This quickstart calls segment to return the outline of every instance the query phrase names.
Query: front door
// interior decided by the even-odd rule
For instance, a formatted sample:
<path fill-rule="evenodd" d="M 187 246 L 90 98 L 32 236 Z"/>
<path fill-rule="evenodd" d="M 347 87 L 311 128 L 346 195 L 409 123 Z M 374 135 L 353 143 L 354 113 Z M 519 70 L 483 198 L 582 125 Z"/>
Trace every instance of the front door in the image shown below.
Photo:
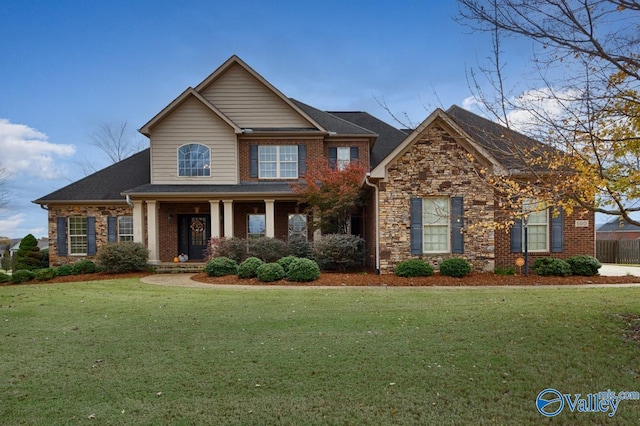
<path fill-rule="evenodd" d="M 188 255 L 190 260 L 205 260 L 205 252 L 211 231 L 208 215 L 179 215 L 179 252 Z"/>

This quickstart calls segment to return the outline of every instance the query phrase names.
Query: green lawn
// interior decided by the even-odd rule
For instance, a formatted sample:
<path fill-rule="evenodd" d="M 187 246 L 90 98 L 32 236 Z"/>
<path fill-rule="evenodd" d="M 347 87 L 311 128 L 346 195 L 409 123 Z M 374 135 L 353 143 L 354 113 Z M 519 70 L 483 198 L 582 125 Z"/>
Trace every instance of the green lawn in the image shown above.
<path fill-rule="evenodd" d="M 142 284 L 135 279 L 97 282 L 0 287 L 0 422 L 4 424 L 293 424 L 543 424 L 549 421 L 534 408 L 539 391 L 551 387 L 566 393 L 640 390 L 640 354 L 638 344 L 623 339 L 629 323 L 621 315 L 640 314 L 640 288 L 422 289 L 341 288 L 329 289 L 199 289 L 164 287 Z M 623 401 L 612 419 L 601 413 L 571 413 L 567 408 L 551 421 L 555 424 L 639 424 L 640 401 Z"/>

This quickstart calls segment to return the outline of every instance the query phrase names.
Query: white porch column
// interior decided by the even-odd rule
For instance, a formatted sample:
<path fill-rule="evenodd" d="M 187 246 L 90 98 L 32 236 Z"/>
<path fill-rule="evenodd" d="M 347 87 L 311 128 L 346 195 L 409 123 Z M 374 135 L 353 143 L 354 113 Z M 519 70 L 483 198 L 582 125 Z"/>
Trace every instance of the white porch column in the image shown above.
<path fill-rule="evenodd" d="M 133 202 L 133 234 L 134 242 L 140 243 L 144 243 L 144 211 L 143 202 L 135 200 Z"/>
<path fill-rule="evenodd" d="M 266 237 L 273 238 L 275 237 L 275 219 L 274 206 L 275 200 L 269 199 L 271 200 L 264 200 L 265 204 L 265 227 L 266 225 L 265 233 Z"/>
<path fill-rule="evenodd" d="M 223 200 L 224 210 L 224 234 L 225 238 L 232 238 L 234 235 L 234 223 L 233 204 L 233 200 Z"/>
<path fill-rule="evenodd" d="M 147 205 L 147 213 L 148 217 L 147 221 L 148 237 L 149 263 L 152 264 L 160 264 L 158 241 L 158 209 L 156 201 L 146 201 Z"/>
<path fill-rule="evenodd" d="M 220 223 L 220 211 L 219 200 L 209 200 L 210 205 L 211 235 L 212 238 L 218 238 L 221 236 Z"/>

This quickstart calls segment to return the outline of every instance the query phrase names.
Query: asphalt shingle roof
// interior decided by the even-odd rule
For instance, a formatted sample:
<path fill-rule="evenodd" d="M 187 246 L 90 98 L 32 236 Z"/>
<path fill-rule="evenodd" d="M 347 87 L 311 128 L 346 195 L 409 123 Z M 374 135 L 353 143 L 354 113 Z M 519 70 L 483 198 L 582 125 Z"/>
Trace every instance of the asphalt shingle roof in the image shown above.
<path fill-rule="evenodd" d="M 601 225 L 597 228 L 597 232 L 618 232 L 622 231 L 625 232 L 636 231 L 640 231 L 640 226 L 633 224 L 628 223 L 620 218 L 616 218 L 606 223 Z"/>
<path fill-rule="evenodd" d="M 295 105 L 326 129 L 339 135 L 351 135 L 376 136 L 376 132 L 327 112 L 315 108 L 290 97 L 290 99 Z"/>

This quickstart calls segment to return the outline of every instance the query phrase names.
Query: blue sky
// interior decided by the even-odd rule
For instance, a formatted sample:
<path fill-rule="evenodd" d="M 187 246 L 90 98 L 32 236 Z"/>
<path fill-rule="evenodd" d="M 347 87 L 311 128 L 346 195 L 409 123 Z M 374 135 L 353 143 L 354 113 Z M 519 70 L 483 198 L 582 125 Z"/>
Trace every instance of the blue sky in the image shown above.
<path fill-rule="evenodd" d="M 90 144 L 89 135 L 103 123 L 126 123 L 137 130 L 185 89 L 200 82 L 234 53 L 285 94 L 324 110 L 363 110 L 393 124 L 393 120 L 378 102 L 383 99 L 393 113 L 419 123 L 436 107 L 462 106 L 471 95 L 466 74 L 491 54 L 488 35 L 474 34 L 454 20 L 457 6 L 455 0 L 409 1 L 230 1 L 55 1 L 4 0 L 0 5 L 0 164 L 11 173 L 9 206 L 0 212 L 0 236 L 20 238 L 29 233 L 38 237 L 47 236 L 47 212 L 31 202 L 84 176 L 79 163 L 88 160 L 100 167 L 107 165 L 106 155 Z M 505 46 L 514 79 L 524 74 L 515 64 L 525 63 L 532 50 L 525 42 Z"/>

